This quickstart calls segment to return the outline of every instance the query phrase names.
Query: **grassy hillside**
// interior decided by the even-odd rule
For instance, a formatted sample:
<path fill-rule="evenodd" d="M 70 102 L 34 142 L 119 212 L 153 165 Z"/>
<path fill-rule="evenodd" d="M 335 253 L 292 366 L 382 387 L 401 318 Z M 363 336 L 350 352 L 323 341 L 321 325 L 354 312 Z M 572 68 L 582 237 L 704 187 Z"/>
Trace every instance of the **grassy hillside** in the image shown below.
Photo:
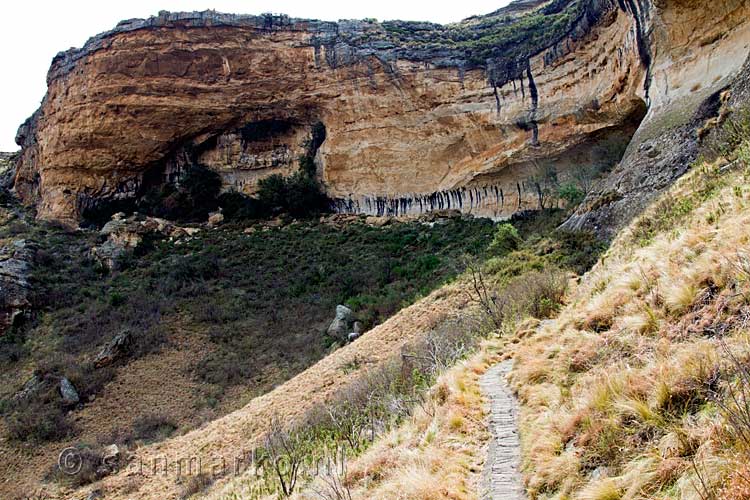
<path fill-rule="evenodd" d="M 13 206 L 3 209 L 7 220 L 0 228 L 0 238 L 5 246 L 24 238 L 36 251 L 30 278 L 35 310 L 27 320 L 0 338 L 0 377 L 2 381 L 3 432 L 8 448 L 43 451 L 45 442 L 129 443 L 148 442 L 214 418 L 277 386 L 328 354 L 336 345 L 325 333 L 339 303 L 350 305 L 368 330 L 459 273 L 464 254 L 482 254 L 491 240 L 495 225 L 491 221 L 456 218 L 429 225 L 417 222 L 397 223 L 377 229 L 358 222 L 341 227 L 326 223 L 302 222 L 245 233 L 244 226 L 231 224 L 172 241 L 148 238 L 112 272 L 102 269 L 88 256 L 90 247 L 102 243 L 97 231 L 72 231 L 36 222 Z M 133 336 L 128 356 L 106 367 L 96 367 L 92 360 L 103 346 L 124 330 Z M 64 375 L 74 384 L 82 403 L 68 407 L 61 402 L 56 383 Z M 43 383 L 40 394 L 30 399 L 12 399 L 34 373 Z M 159 373 L 170 376 L 169 385 L 159 381 Z"/>
<path fill-rule="evenodd" d="M 482 448 L 486 438 L 482 416 L 482 405 L 477 383 L 479 375 L 502 355 L 498 322 L 510 331 L 517 322 L 531 313 L 543 317 L 556 313 L 570 274 L 590 268 L 604 247 L 589 235 L 559 232 L 555 229 L 565 216 L 561 210 L 519 218 L 498 227 L 483 259 L 475 260 L 450 293 L 465 297 L 460 308 L 453 301 L 435 304 L 450 318 L 413 337 L 398 353 L 392 352 L 387 363 L 353 362 L 344 369 L 355 383 L 331 398 L 319 399 L 299 423 L 287 428 L 271 426 L 257 453 L 261 457 L 271 457 L 280 452 L 285 457 L 298 457 L 300 469 L 291 497 L 296 498 L 368 498 L 387 499 L 476 498 L 476 479 L 483 461 Z M 216 489 L 208 498 L 273 498 L 284 495 L 284 487 L 294 481 L 287 474 L 282 481 L 268 462 L 264 462 L 261 475 L 246 474 Z M 345 472 L 310 473 L 316 463 L 332 449 L 343 449 L 347 457 Z M 492 306 L 487 307 L 485 292 L 491 295 Z M 273 436 L 284 436 L 283 448 Z M 474 279 L 483 281 L 485 285 L 474 286 Z"/>
<path fill-rule="evenodd" d="M 725 155 L 713 162 L 698 161 L 689 173 L 617 238 L 608 252 L 582 282 L 556 320 L 529 333 L 516 352 L 516 369 L 512 377 L 523 405 L 522 430 L 527 482 L 531 498 L 606 500 L 647 498 L 714 499 L 750 499 L 750 452 L 748 408 L 750 396 L 748 320 L 750 316 L 750 135 L 746 128 L 730 123 L 731 137 L 725 139 Z"/>
<path fill-rule="evenodd" d="M 516 364 L 511 378 L 522 405 L 521 426 L 525 479 L 530 498 L 597 500 L 644 499 L 750 499 L 750 335 L 750 124 L 731 120 L 710 146 L 715 159 L 697 161 L 688 173 L 616 238 L 608 250 L 589 235 L 556 231 L 565 214 L 553 211 L 500 224 L 458 218 L 436 225 L 412 223 L 376 228 L 356 223 L 340 227 L 308 222 L 245 233 L 243 227 L 230 225 L 176 242 L 147 241 L 119 271 L 104 274 L 84 256 L 97 237 L 92 233 L 72 233 L 15 219 L 5 223 L 4 241 L 23 237 L 40 243 L 33 277 L 44 312 L 3 339 L 5 392 L 19 387 L 19 375 L 35 368 L 69 376 L 86 396 L 105 393 L 111 378 L 141 361 L 169 352 L 185 331 L 200 341 L 185 369 L 194 383 L 196 407 L 225 410 L 300 374 L 236 412 L 156 448 L 145 446 L 135 451 L 142 458 L 166 451 L 183 454 L 207 447 L 226 455 L 251 445 L 265 462 L 260 474 L 244 474 L 232 479 L 202 475 L 177 479 L 150 477 L 132 488 L 121 474 L 106 483 L 113 493 L 176 491 L 183 497 L 268 498 L 283 496 L 335 498 L 475 498 L 486 437 L 477 379 L 490 364 L 511 356 Z M 332 341 L 322 334 L 336 304 L 343 301 L 355 309 L 373 333 L 305 368 L 328 353 Z M 123 327 L 137 329 L 138 341 L 131 359 L 107 372 L 86 366 L 95 347 Z M 321 476 L 303 472 L 293 477 L 273 467 L 274 458 L 293 456 L 304 472 L 327 450 L 343 445 L 349 458 L 346 472 Z M 169 422 L 147 420 L 134 427 L 141 443 L 174 431 Z M 25 415 L 46 415 L 52 399 L 37 407 L 4 406 L 8 428 Z M 461 279 L 396 314 L 400 308 L 460 273 Z M 98 403 L 85 398 L 81 414 Z M 31 435 L 27 439 L 58 439 L 62 436 Z M 77 428 L 60 426 L 69 440 Z"/>
<path fill-rule="evenodd" d="M 345 470 L 316 477 L 300 485 L 296 497 L 351 498 L 476 498 L 486 436 L 477 379 L 489 365 L 504 357 L 514 357 L 516 365 L 511 379 L 522 405 L 521 426 L 525 480 L 530 498 L 595 500 L 654 499 L 736 500 L 750 498 L 750 334 L 750 141 L 749 127 L 735 121 L 726 124 L 717 160 L 698 160 L 689 173 L 625 230 L 590 271 L 568 291 L 564 304 L 554 277 L 562 268 L 583 273 L 598 257 L 579 237 L 556 232 L 540 218 L 514 229 L 500 225 L 489 249 L 496 254 L 470 270 L 462 283 L 474 306 L 456 313 L 461 320 L 433 331 L 435 338 L 449 339 L 451 357 L 438 360 L 429 353 L 446 351 L 428 336 L 426 351 L 413 346 L 404 352 L 434 361 L 420 367 L 421 376 L 408 392 L 391 392 L 389 397 L 405 410 L 384 423 L 376 440 L 354 450 Z M 259 491 L 249 477 L 217 490 L 210 498 L 264 498 L 274 492 L 272 476 Z M 342 430 L 326 419 L 303 429 L 315 430 L 306 443 L 316 450 Z M 360 413 L 367 414 L 369 406 L 363 402 Z"/>
<path fill-rule="evenodd" d="M 477 379 L 489 364 L 510 356 L 516 361 L 511 380 L 522 404 L 521 429 L 525 483 L 531 499 L 601 500 L 656 499 L 735 500 L 750 498 L 750 329 L 750 129 L 741 112 L 707 146 L 718 159 L 697 161 L 689 173 L 625 230 L 591 270 L 569 291 L 560 310 L 549 306 L 548 298 L 533 293 L 534 269 L 548 276 L 569 259 L 570 251 L 549 255 L 549 233 L 530 231 L 523 244 L 480 265 L 490 293 L 484 301 L 477 295 L 475 312 L 486 319 L 494 315 L 503 321 L 490 322 L 490 338 L 467 363 L 457 363 L 426 390 L 426 401 L 414 406 L 411 416 L 380 439 L 339 478 L 344 490 L 356 498 L 478 498 L 478 475 L 486 438 Z M 575 271 L 582 274 L 591 262 L 583 252 L 572 252 Z M 499 229 L 494 247 L 507 240 Z M 566 236 L 551 232 L 557 240 Z"/>

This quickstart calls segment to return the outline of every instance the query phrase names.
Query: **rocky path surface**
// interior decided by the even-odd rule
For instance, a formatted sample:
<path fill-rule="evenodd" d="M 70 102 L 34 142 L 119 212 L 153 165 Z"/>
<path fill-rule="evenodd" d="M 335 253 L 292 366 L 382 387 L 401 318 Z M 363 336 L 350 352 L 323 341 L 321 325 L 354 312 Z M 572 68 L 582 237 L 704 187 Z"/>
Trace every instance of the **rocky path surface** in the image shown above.
<path fill-rule="evenodd" d="M 513 362 L 509 360 L 491 367 L 480 379 L 480 388 L 487 401 L 488 423 L 492 436 L 483 473 L 481 500 L 521 500 L 526 499 L 520 473 L 520 444 L 516 420 L 518 411 L 518 404 L 505 379 L 512 367 Z"/>

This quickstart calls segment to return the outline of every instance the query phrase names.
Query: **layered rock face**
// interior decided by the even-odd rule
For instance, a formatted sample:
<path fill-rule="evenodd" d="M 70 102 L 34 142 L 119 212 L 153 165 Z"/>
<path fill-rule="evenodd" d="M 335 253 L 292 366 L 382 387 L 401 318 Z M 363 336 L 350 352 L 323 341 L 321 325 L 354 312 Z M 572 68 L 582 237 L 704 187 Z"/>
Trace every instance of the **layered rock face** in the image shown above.
<path fill-rule="evenodd" d="M 291 174 L 301 154 L 314 153 L 320 177 L 337 210 L 394 215 L 448 208 L 498 218 L 540 205 L 540 172 L 552 172 L 559 180 L 615 166 L 629 148 L 620 170 L 637 178 L 617 184 L 635 187 L 642 173 L 669 167 L 640 165 L 631 142 L 634 133 L 639 145 L 662 135 L 659 120 L 670 130 L 690 121 L 691 110 L 732 79 L 748 53 L 748 6 L 746 1 L 524 0 L 492 14 L 443 27 L 426 23 L 318 22 L 275 16 L 237 16 L 213 13 L 162 13 L 153 19 L 128 21 L 55 59 L 48 75 L 48 92 L 39 111 L 20 128 L 17 141 L 23 148 L 16 175 L 16 192 L 28 203 L 37 203 L 40 217 L 76 223 L 88 208 L 104 201 L 137 197 L 150 183 L 167 181 L 187 163 L 200 163 L 221 173 L 226 188 L 252 193 L 258 180 L 273 173 Z M 598 216 L 580 212 L 572 226 L 598 225 Z M 325 141 L 310 148 L 319 127 L 325 129 Z M 603 207 L 589 202 L 589 213 Z"/>
<path fill-rule="evenodd" d="M 569 229 L 591 229 L 611 238 L 630 218 L 642 211 L 655 195 L 684 173 L 699 155 L 701 144 L 699 131 L 718 116 L 745 110 L 750 104 L 747 99 L 750 88 L 750 17 L 750 3 L 745 0 L 661 0 L 637 4 L 638 24 L 644 28 L 644 47 L 650 62 L 645 87 L 649 111 L 615 170 L 603 179 L 574 216 L 564 226 Z"/>

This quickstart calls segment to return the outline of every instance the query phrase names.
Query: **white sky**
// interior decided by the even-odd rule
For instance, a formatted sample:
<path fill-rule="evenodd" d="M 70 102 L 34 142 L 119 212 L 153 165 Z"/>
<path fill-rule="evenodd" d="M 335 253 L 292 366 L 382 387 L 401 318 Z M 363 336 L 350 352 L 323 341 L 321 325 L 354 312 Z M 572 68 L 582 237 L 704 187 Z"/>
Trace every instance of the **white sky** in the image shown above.
<path fill-rule="evenodd" d="M 145 0 L 108 1 L 60 0 L 9 0 L 3 5 L 0 24 L 0 151 L 14 151 L 18 149 L 14 141 L 17 128 L 38 106 L 46 90 L 46 74 L 54 54 L 70 47 L 80 47 L 91 36 L 114 27 L 118 21 L 131 18 L 143 18 L 157 14 L 159 10 L 184 11 L 213 9 L 223 12 L 250 14 L 269 12 L 288 14 L 293 17 L 327 20 L 373 18 L 380 20 L 422 20 L 443 23 L 458 21 L 469 16 L 488 13 L 508 4 L 511 0 L 464 0 L 457 2 L 442 0 L 377 0 L 373 2 L 317 0 L 161 0 L 157 2 Z"/>

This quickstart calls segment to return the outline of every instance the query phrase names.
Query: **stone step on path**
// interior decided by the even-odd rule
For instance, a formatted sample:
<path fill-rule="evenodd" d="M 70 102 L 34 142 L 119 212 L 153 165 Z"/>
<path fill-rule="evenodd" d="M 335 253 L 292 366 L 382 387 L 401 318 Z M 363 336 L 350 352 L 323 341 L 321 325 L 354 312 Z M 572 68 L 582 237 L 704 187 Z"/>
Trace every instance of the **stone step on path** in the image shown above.
<path fill-rule="evenodd" d="M 512 370 L 513 360 L 508 360 L 491 367 L 480 379 L 480 389 L 486 401 L 488 414 L 487 423 L 492 436 L 489 446 L 482 477 L 482 489 L 480 499 L 485 500 L 523 500 L 527 498 L 522 482 L 520 471 L 520 443 L 517 425 L 518 403 L 504 377 Z"/>

